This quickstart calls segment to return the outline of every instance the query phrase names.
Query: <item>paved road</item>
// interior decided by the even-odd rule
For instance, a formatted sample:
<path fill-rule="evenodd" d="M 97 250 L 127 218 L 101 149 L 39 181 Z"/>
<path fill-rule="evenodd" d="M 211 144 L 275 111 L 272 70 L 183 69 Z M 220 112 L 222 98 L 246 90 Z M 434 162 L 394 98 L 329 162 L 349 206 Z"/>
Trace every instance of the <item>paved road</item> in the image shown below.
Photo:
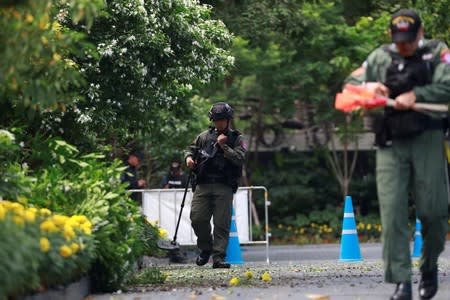
<path fill-rule="evenodd" d="M 286 245 L 282 246 L 276 245 L 271 245 L 269 248 L 269 260 L 272 262 L 289 261 L 332 260 L 336 260 L 339 258 L 340 250 L 340 246 L 336 244 L 325 244 L 321 245 L 308 245 L 304 246 L 296 245 Z M 243 254 L 244 260 L 253 262 L 258 261 L 266 261 L 266 254 L 265 247 L 261 246 L 243 246 L 241 249 Z M 381 244 L 375 243 L 369 243 L 360 245 L 361 253 L 364 259 L 381 259 Z M 449 243 L 448 251 L 448 255 L 450 258 L 450 245 Z"/>
<path fill-rule="evenodd" d="M 168 280 L 162 286 L 147 286 L 133 287 L 130 293 L 92 295 L 93 299 L 97 300 L 180 299 L 213 299 L 218 300 L 241 299 L 324 299 L 343 300 L 358 299 L 365 300 L 388 299 L 394 289 L 394 285 L 383 283 L 383 276 L 380 244 L 361 244 L 361 250 L 364 261 L 356 263 L 342 263 L 338 261 L 340 245 L 277 246 L 270 246 L 270 264 L 266 263 L 265 249 L 263 246 L 241 247 L 245 263 L 241 265 L 235 265 L 229 270 L 212 270 L 210 264 L 200 268 L 191 263 L 183 265 L 165 265 L 166 261 L 159 261 L 160 268 L 169 274 Z M 440 275 L 440 288 L 435 300 L 450 300 L 450 243 L 447 243 L 445 252 L 441 256 L 439 263 Z M 246 270 L 251 270 L 257 277 L 267 270 L 272 276 L 271 283 L 265 283 L 256 278 L 249 281 L 243 280 L 241 285 L 234 287 L 229 286 L 229 280 L 233 277 L 241 277 Z M 414 288 L 414 299 L 419 299 L 417 293 L 417 283 L 420 277 L 417 267 L 417 260 L 414 260 L 413 278 Z"/>

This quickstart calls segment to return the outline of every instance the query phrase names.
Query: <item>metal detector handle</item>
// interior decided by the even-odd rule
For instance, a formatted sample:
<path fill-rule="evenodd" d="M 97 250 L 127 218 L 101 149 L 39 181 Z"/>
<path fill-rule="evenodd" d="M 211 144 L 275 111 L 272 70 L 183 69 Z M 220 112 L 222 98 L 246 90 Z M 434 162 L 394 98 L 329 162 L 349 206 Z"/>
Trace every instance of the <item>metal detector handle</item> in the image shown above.
<path fill-rule="evenodd" d="M 193 169 L 190 169 L 184 192 L 182 201 L 181 206 L 180 212 L 178 218 L 176 228 L 173 239 L 172 244 L 176 244 L 177 234 L 184 206 L 188 188 L 193 175 Z"/>
<path fill-rule="evenodd" d="M 182 201 L 180 210 L 174 235 L 173 239 L 171 243 L 174 245 L 176 244 L 177 235 L 181 218 L 183 209 L 184 207 L 186 197 L 188 188 L 193 176 L 194 169 L 190 169 L 189 171 L 188 178 L 186 183 Z M 193 152 L 193 157 L 194 161 L 196 161 L 199 154 L 199 151 L 197 146 L 193 146 L 192 148 Z"/>

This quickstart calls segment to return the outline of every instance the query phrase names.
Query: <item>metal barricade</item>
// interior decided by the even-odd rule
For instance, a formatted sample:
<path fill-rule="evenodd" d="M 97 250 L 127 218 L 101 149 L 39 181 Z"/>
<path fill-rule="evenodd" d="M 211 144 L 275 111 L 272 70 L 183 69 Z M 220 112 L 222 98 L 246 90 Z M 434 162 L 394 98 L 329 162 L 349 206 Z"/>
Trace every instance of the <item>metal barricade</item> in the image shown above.
<path fill-rule="evenodd" d="M 268 192 L 265 186 L 249 186 L 247 187 L 239 187 L 233 198 L 233 205 L 235 212 L 236 222 L 240 244 L 264 244 L 266 249 L 266 262 L 269 263 L 269 242 L 270 234 L 269 230 L 268 209 L 270 203 L 268 199 Z M 167 230 L 169 238 L 172 238 L 175 230 L 184 192 L 184 189 L 146 189 L 144 190 L 130 190 L 130 192 L 140 192 L 142 195 L 142 211 L 151 221 L 158 221 L 159 226 Z M 177 236 L 177 241 L 182 245 L 196 245 L 196 237 L 191 227 L 189 217 L 192 195 L 192 190 L 188 189 Z M 261 191 L 264 195 L 264 240 L 254 240 L 252 229 L 255 222 L 252 211 L 252 203 L 256 205 L 256 201 L 253 201 L 254 191 Z M 248 200 L 244 204 L 244 197 Z"/>

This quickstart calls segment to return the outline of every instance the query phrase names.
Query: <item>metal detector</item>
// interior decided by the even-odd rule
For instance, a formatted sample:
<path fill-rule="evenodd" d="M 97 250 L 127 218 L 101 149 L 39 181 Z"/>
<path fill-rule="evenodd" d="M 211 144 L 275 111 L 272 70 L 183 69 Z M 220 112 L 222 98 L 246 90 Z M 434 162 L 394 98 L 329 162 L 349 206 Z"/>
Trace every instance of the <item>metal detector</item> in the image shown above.
<path fill-rule="evenodd" d="M 176 241 L 177 237 L 177 233 L 178 231 L 181 218 L 184 206 L 188 188 L 190 182 L 193 175 L 193 171 L 192 168 L 189 172 L 189 173 L 185 188 L 181 205 L 181 207 L 178 218 L 176 228 L 173 239 L 172 241 L 162 240 L 158 240 L 157 243 L 158 248 L 165 250 L 171 251 L 179 249 L 180 247 L 179 243 Z"/>

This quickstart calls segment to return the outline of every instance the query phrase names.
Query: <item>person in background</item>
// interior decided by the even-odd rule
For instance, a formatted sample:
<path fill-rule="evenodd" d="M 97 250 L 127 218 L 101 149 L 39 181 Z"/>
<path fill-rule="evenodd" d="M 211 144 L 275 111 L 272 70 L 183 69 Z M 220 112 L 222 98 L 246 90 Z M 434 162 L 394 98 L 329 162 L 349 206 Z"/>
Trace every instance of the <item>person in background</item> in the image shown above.
<path fill-rule="evenodd" d="M 187 177 L 183 171 L 181 167 L 181 161 L 175 154 L 171 160 L 169 172 L 161 179 L 160 187 L 164 189 L 173 189 L 177 188 L 178 189 L 185 188 L 187 184 Z M 168 252 L 169 260 L 172 263 L 185 263 L 187 259 L 186 258 L 186 252 L 182 249 L 173 250 Z"/>
<path fill-rule="evenodd" d="M 137 150 L 132 150 L 129 154 L 125 162 L 124 163 L 126 167 L 121 176 L 121 183 L 128 183 L 127 189 L 130 190 L 142 189 L 146 187 L 146 181 L 143 179 L 138 179 L 137 173 L 137 169 L 141 162 L 143 161 L 144 157 L 143 153 Z M 130 196 L 136 203 L 141 204 L 141 193 L 133 192 Z"/>
<path fill-rule="evenodd" d="M 348 83 L 364 85 L 368 91 L 395 100 L 394 106 L 386 108 L 383 113 L 375 115 L 373 128 L 377 147 L 376 156 L 376 179 L 382 226 L 383 256 L 385 272 L 385 281 L 396 284 L 396 288 L 390 300 L 412 300 L 410 240 L 411 232 L 408 222 L 408 198 L 411 194 L 415 202 L 416 213 L 422 224 L 423 245 L 419 267 L 421 274 L 418 289 L 420 299 L 432 299 L 438 290 L 438 258 L 444 248 L 448 223 L 448 201 L 446 167 L 443 150 L 445 118 L 438 113 L 430 113 L 418 112 L 412 109 L 416 102 L 446 103 L 450 102 L 450 52 L 445 42 L 424 39 L 424 28 L 418 14 L 410 9 L 401 9 L 392 15 L 390 22 L 390 31 L 392 42 L 373 51 L 361 67 L 353 72 L 347 80 Z"/>
<path fill-rule="evenodd" d="M 185 188 L 185 187 L 187 183 L 187 177 L 185 173 L 183 171 L 181 167 L 181 161 L 178 157 L 174 155 L 171 160 L 169 172 L 162 179 L 160 185 L 160 187 L 165 189 L 172 188 Z"/>

